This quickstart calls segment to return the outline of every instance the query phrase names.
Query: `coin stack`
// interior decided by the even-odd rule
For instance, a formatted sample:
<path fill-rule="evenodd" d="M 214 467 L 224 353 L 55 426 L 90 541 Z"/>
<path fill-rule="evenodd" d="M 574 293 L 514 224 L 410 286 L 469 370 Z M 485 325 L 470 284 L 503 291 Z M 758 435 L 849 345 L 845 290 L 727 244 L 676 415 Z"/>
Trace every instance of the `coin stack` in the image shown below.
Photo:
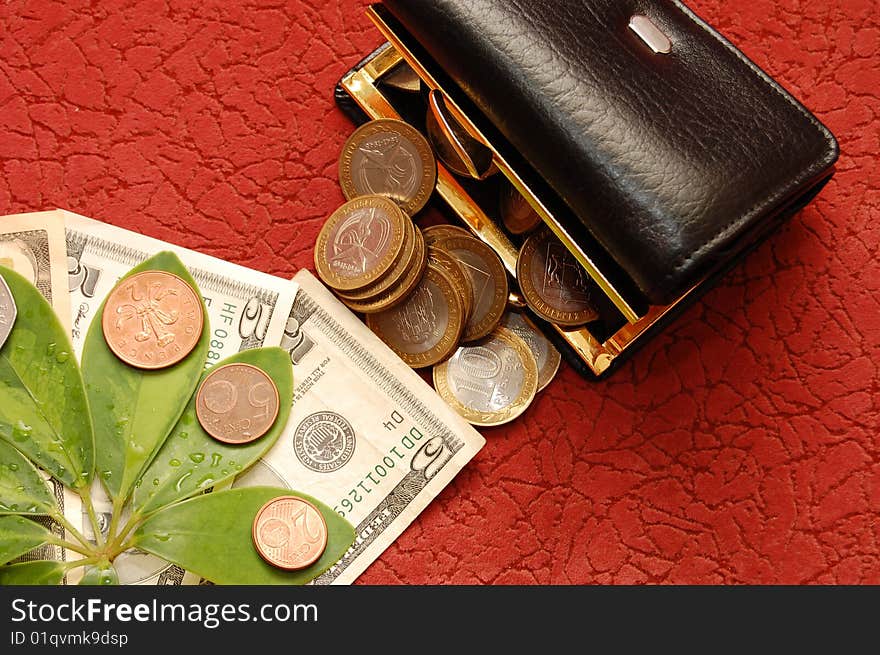
<path fill-rule="evenodd" d="M 508 311 L 509 288 L 508 275 L 498 254 L 466 230 L 449 224 L 418 228 L 411 218 L 426 205 L 436 182 L 436 162 L 430 143 L 416 130 L 402 121 L 382 119 L 367 123 L 353 133 L 344 146 L 339 168 L 340 183 L 348 201 L 328 218 L 319 234 L 314 251 L 317 274 L 351 310 L 364 315 L 366 324 L 407 364 L 416 369 L 432 367 L 435 388 L 447 403 L 474 425 L 491 426 L 509 422 L 522 414 L 536 396 L 555 377 L 561 356 L 535 325 L 524 316 Z M 502 214 L 519 235 L 533 230 L 541 221 L 511 194 L 501 204 Z M 550 255 L 563 264 L 565 255 L 536 240 L 534 252 L 522 266 L 527 276 Z M 548 309 L 539 315 L 548 317 L 559 303 L 541 297 L 545 287 L 531 286 L 526 301 Z M 587 317 L 584 312 L 575 316 L 577 308 L 564 305 L 566 325 Z M 565 266 L 558 270 L 560 284 L 574 278 Z"/>

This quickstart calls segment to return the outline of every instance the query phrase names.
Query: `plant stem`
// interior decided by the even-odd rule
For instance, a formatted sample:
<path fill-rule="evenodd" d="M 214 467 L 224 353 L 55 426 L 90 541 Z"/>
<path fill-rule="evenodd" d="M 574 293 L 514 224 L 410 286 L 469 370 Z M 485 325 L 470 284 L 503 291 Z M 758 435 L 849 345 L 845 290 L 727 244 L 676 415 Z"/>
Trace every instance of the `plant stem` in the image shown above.
<path fill-rule="evenodd" d="M 129 534 L 136 526 L 141 519 L 141 517 L 138 513 L 134 512 L 129 518 L 123 526 L 114 536 L 108 547 L 108 551 L 119 553 L 123 552 L 132 546 L 126 540 Z"/>
<path fill-rule="evenodd" d="M 75 560 L 65 563 L 64 568 L 66 572 L 70 570 L 81 566 L 83 567 L 91 565 L 96 564 L 102 560 L 102 556 L 94 556 L 79 560 Z"/>
<path fill-rule="evenodd" d="M 53 511 L 50 515 L 51 518 L 63 526 L 65 530 L 75 537 L 85 548 L 91 549 L 93 545 L 81 532 L 68 521 L 64 515 L 57 511 Z"/>
<path fill-rule="evenodd" d="M 66 549 L 70 550 L 82 555 L 87 558 L 91 558 L 95 556 L 95 552 L 82 546 L 66 540 L 57 538 L 54 538 L 46 542 L 48 543 Z"/>
<path fill-rule="evenodd" d="M 88 486 L 84 486 L 77 490 L 85 506 L 95 536 L 95 540 L 99 549 L 103 547 L 105 543 L 104 537 L 102 532 L 100 526 Z"/>
<path fill-rule="evenodd" d="M 110 524 L 108 530 L 108 542 L 112 545 L 116 544 L 119 540 L 117 537 L 117 529 L 122 513 L 122 507 L 123 503 L 118 502 L 118 500 L 114 500 L 112 510 L 112 514 Z"/>

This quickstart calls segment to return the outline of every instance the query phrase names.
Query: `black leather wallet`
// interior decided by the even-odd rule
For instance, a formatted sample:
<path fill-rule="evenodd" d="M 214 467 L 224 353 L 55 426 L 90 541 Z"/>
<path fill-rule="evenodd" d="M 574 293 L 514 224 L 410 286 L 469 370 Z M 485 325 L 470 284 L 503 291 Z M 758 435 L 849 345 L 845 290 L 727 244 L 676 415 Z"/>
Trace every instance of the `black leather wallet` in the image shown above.
<path fill-rule="evenodd" d="M 395 52 L 417 72 L 427 88 L 442 93 L 452 113 L 472 136 L 490 148 L 503 174 L 519 189 L 607 295 L 610 306 L 623 320 L 587 330 L 598 346 L 572 343 L 571 334 L 558 331 L 593 376 L 605 374 L 629 342 L 642 340 L 694 299 L 772 229 L 812 199 L 830 177 L 840 150 L 830 131 L 783 88 L 680 2 L 669 0 L 386 0 L 369 11 Z M 341 94 L 355 99 L 368 116 L 388 115 L 366 106 L 343 79 Z"/>

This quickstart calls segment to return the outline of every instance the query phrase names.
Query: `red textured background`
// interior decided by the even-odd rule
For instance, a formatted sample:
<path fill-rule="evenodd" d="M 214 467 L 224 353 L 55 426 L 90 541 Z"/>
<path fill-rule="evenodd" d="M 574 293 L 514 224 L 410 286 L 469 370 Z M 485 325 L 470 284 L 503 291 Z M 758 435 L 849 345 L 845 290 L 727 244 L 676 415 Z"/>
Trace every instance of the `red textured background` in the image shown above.
<path fill-rule="evenodd" d="M 839 137 L 843 153 L 836 177 L 820 198 L 606 384 L 587 384 L 566 367 L 521 421 L 486 433 L 488 445 L 431 507 L 359 580 L 363 583 L 880 583 L 880 395 L 880 275 L 877 267 L 880 208 L 877 153 L 880 148 L 880 3 L 871 0 L 691 1 L 692 6 L 813 109 Z M 343 200 L 336 177 L 337 153 L 352 127 L 333 105 L 331 89 L 343 72 L 380 43 L 363 12 L 364 0 L 258 0 L 52 2 L 6 0 L 0 10 L 0 214 L 62 207 L 285 277 L 310 264 L 312 243 L 323 219 Z"/>

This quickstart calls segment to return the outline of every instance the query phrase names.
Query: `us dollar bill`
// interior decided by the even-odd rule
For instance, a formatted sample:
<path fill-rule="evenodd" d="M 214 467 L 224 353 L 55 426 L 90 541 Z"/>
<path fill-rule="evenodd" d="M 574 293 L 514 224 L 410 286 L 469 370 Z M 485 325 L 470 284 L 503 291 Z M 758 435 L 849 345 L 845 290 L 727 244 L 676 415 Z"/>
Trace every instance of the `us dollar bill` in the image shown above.
<path fill-rule="evenodd" d="M 157 252 L 169 250 L 178 255 L 198 285 L 207 309 L 206 320 L 211 337 L 207 366 L 243 350 L 276 345 L 282 341 L 296 293 L 296 285 L 290 281 L 240 266 L 60 209 L 66 229 L 67 270 L 74 351 L 80 358 L 85 336 L 103 301 L 121 276 Z M 198 584 L 199 578 L 174 565 L 142 551 L 132 550 L 121 555 L 115 563 L 121 584 Z M 96 483 L 91 492 L 102 530 L 109 526 L 111 505 L 102 487 Z M 87 517 L 81 516 L 77 521 L 88 535 L 93 534 Z"/>
<path fill-rule="evenodd" d="M 3 216 L 0 220 L 0 264 L 12 269 L 33 283 L 40 292 L 52 306 L 62 325 L 70 330 L 70 307 L 67 286 L 64 219 L 55 211 L 49 211 Z M 75 518 L 77 523 L 82 511 L 81 498 L 57 480 L 46 475 L 47 483 L 61 511 L 68 520 Z M 80 558 L 78 554 L 55 545 L 43 545 L 19 559 L 26 561 L 46 559 L 69 561 Z M 35 519 L 60 538 L 75 541 L 59 523 L 47 517 Z"/>
<path fill-rule="evenodd" d="M 459 416 L 438 395 L 320 283 L 306 270 L 293 277 L 299 288 L 281 344 L 291 354 L 295 385 L 292 412 L 285 431 L 265 457 L 234 482 L 233 486 L 272 485 L 303 491 L 323 501 L 356 527 L 356 542 L 335 566 L 315 580 L 315 584 L 350 584 L 395 540 L 485 444 L 484 438 Z"/>

